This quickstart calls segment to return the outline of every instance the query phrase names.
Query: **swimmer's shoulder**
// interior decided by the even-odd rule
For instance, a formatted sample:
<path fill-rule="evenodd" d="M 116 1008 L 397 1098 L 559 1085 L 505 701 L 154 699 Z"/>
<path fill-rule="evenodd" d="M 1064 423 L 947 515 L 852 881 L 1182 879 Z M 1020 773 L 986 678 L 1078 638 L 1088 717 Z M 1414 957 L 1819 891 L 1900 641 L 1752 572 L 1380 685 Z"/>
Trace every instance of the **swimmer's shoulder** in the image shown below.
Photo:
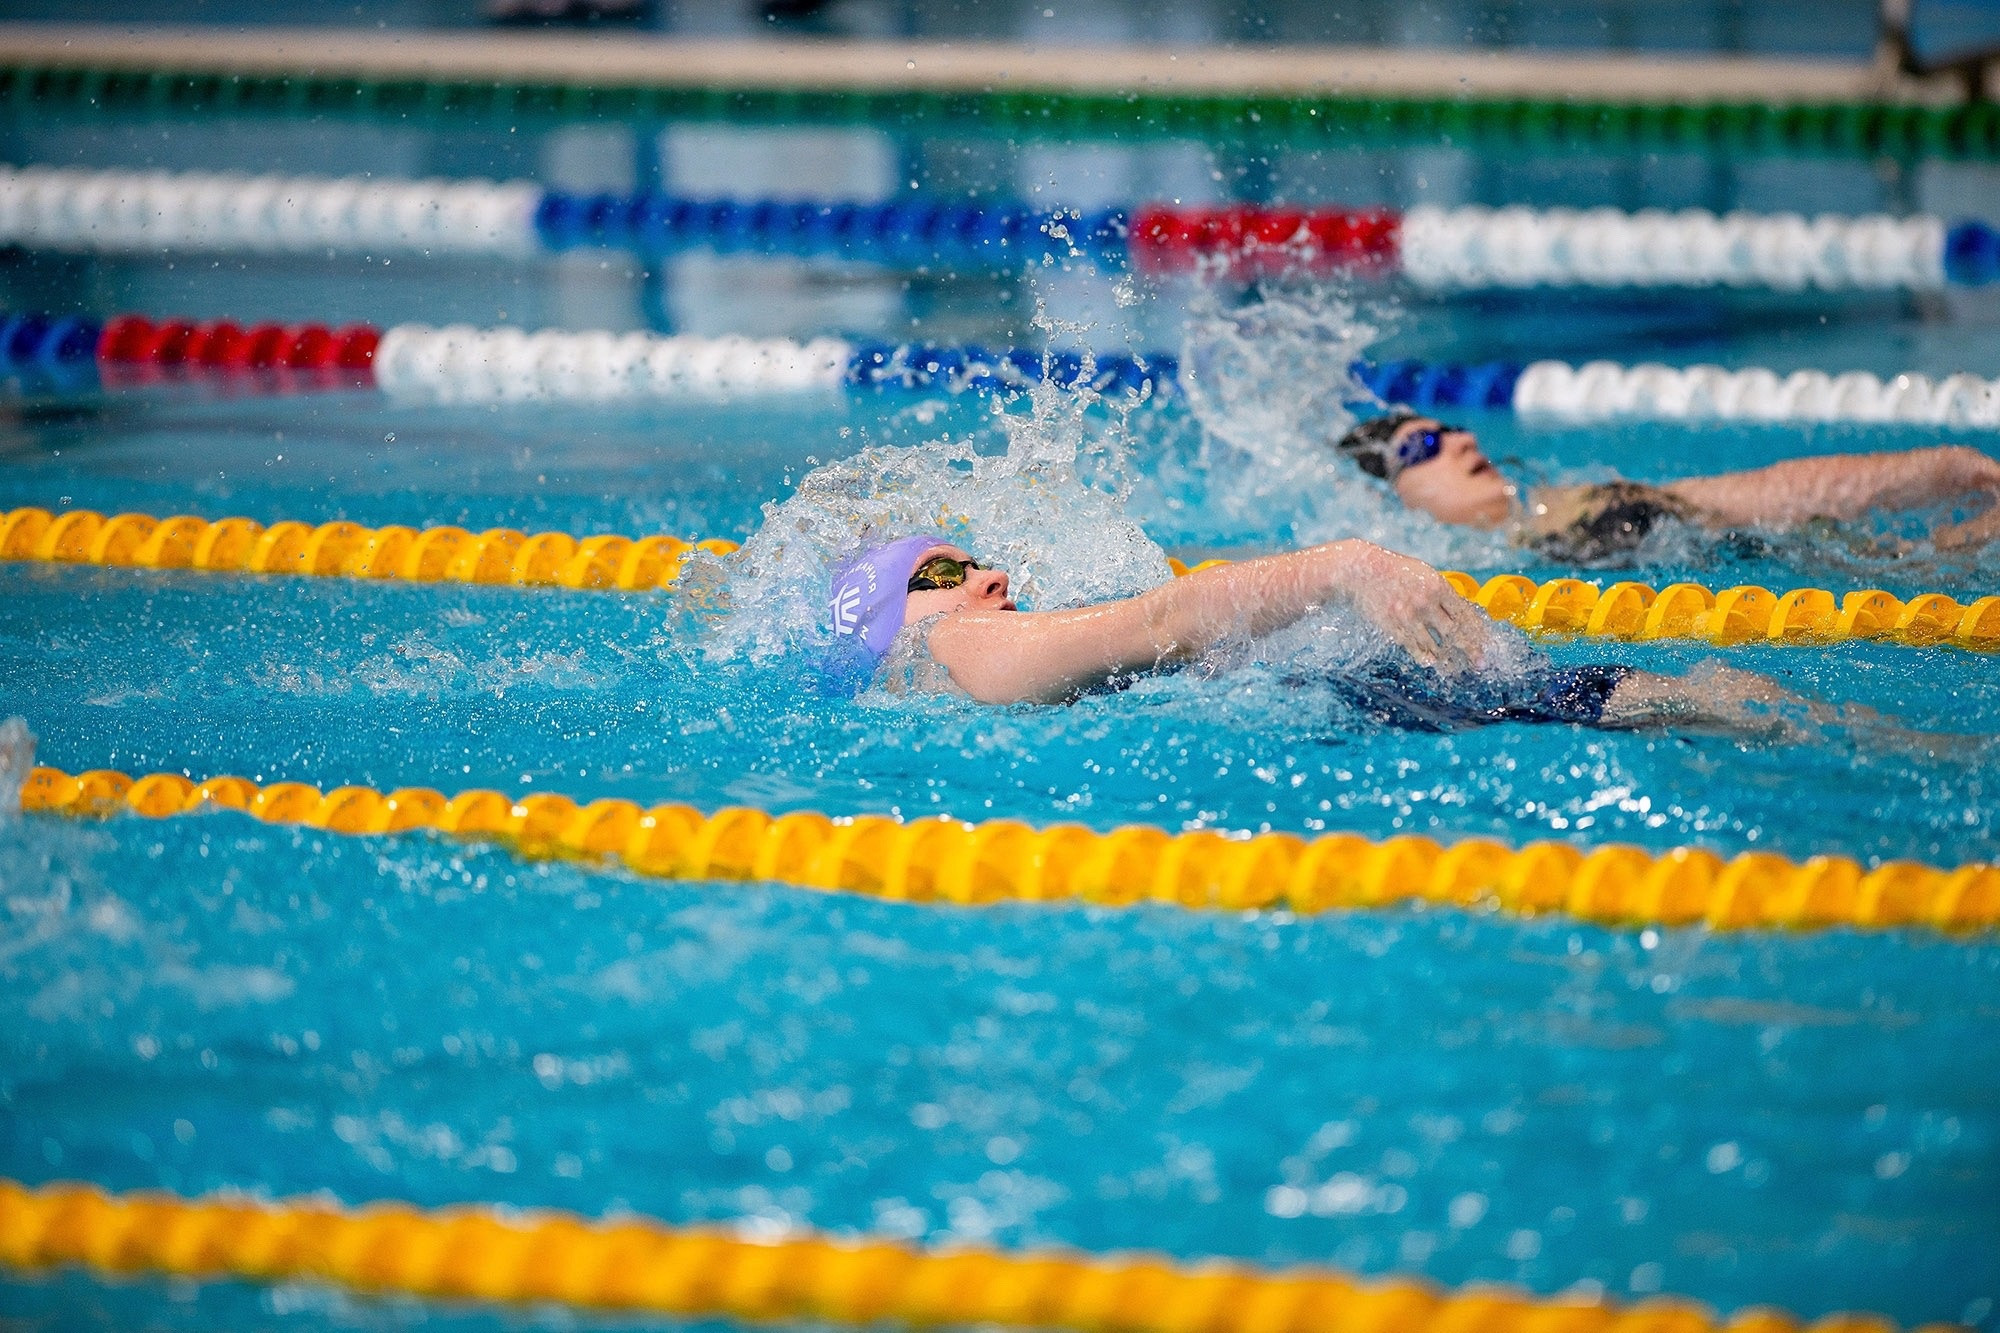
<path fill-rule="evenodd" d="M 1544 531 L 1557 531 L 1592 521 L 1610 510 L 1648 509 L 1660 515 L 1684 519 L 1696 518 L 1697 507 L 1666 488 L 1649 483 L 1616 479 L 1603 482 L 1536 487 L 1527 497 L 1526 510 L 1530 527 Z"/>
<path fill-rule="evenodd" d="M 1519 543 L 1554 559 L 1570 559 L 1591 562 L 1629 553 L 1662 521 L 1701 522 L 1699 509 L 1669 491 L 1649 483 L 1615 480 L 1606 482 L 1536 488 L 1527 499 Z"/>
<path fill-rule="evenodd" d="M 892 641 L 877 670 L 875 684 L 887 692 L 894 694 L 937 694 L 970 697 L 957 683 L 946 666 L 933 655 L 930 643 L 931 632 L 946 617 L 941 613 L 903 626 Z"/>
<path fill-rule="evenodd" d="M 1615 482 L 1536 486 L 1523 497 L 1521 534 L 1525 544 L 1536 545 L 1561 539 L 1588 525 L 1609 507 L 1636 499 L 1634 492 L 1652 489 L 1632 483 Z"/>

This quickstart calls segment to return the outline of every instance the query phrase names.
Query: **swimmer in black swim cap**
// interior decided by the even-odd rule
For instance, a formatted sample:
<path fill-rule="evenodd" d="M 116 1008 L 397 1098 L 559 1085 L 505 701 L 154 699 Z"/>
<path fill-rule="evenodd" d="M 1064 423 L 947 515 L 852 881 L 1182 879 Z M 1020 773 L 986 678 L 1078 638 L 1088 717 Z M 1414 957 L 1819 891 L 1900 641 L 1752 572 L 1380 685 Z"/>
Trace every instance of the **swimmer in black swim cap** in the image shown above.
<path fill-rule="evenodd" d="M 2000 537 L 2000 462 L 1964 445 L 1795 459 L 1762 468 L 1684 479 L 1657 485 L 1625 481 L 1535 488 L 1527 493 L 1494 466 L 1471 431 L 1399 406 L 1354 427 L 1335 447 L 1367 473 L 1386 482 L 1402 502 L 1447 523 L 1508 531 L 1514 542 L 1553 560 L 1590 564 L 1611 562 L 1630 554 L 1650 532 L 1668 519 L 1715 531 L 1798 528 L 1818 520 L 1853 521 L 1876 509 L 1910 509 L 1951 502 L 1986 502 L 1985 511 L 1964 522 L 1939 527 L 1930 536 L 1939 549 L 1975 547 Z"/>

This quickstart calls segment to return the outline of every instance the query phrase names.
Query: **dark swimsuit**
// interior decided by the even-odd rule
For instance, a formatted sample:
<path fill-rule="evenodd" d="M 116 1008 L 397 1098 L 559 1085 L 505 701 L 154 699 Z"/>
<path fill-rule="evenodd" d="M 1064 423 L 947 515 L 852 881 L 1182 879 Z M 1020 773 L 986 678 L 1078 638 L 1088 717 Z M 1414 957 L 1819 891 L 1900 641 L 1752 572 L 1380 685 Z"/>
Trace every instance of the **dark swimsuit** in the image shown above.
<path fill-rule="evenodd" d="M 1354 676 L 1329 677 L 1324 680 L 1341 698 L 1374 721 L 1407 730 L 1448 731 L 1501 722 L 1552 723 L 1586 726 L 1600 726 L 1606 705 L 1618 685 L 1632 674 L 1635 668 L 1613 663 L 1593 663 L 1561 668 L 1545 662 L 1514 682 L 1459 681 L 1449 695 L 1436 692 L 1426 674 L 1388 663 Z"/>
<path fill-rule="evenodd" d="M 1617 481 L 1588 487 L 1582 516 L 1564 530 L 1530 539 L 1527 546 L 1549 560 L 1594 563 L 1632 553 L 1655 527 L 1667 519 L 1686 521 L 1692 517 L 1695 509 L 1657 488 L 1639 483 Z"/>

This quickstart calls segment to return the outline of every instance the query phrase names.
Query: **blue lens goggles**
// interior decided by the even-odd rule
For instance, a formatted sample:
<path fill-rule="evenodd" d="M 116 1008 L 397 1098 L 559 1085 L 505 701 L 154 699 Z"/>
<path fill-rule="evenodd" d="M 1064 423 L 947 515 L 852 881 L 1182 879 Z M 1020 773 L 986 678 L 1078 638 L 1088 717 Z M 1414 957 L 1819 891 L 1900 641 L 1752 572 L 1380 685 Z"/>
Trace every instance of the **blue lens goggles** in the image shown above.
<path fill-rule="evenodd" d="M 1459 428 L 1441 423 L 1436 427 L 1420 429 L 1404 436 L 1397 444 L 1397 454 L 1398 472 L 1431 460 L 1441 453 L 1443 437 Z"/>

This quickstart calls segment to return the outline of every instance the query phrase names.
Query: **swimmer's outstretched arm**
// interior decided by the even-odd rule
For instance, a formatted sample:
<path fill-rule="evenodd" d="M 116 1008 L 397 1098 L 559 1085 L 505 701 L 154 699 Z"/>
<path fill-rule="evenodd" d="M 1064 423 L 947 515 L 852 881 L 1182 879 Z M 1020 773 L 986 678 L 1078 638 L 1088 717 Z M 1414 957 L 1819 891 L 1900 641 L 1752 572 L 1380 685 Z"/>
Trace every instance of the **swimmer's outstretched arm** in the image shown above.
<path fill-rule="evenodd" d="M 1679 732 L 1706 732 L 1740 739 L 1794 743 L 1811 738 L 1820 727 L 1838 726 L 1869 749 L 1937 757 L 1969 755 L 1991 744 L 1986 737 L 1915 730 L 1896 718 L 1862 704 L 1831 705 L 1798 695 L 1768 677 L 1710 660 L 1677 677 L 1635 670 L 1612 691 L 1597 725 L 1613 729 L 1671 728 Z"/>
<path fill-rule="evenodd" d="M 931 654 L 969 695 L 987 703 L 1058 702 L 1115 676 L 1189 659 L 1232 636 L 1254 636 L 1277 630 L 1330 603 L 1352 604 L 1424 665 L 1462 671 L 1474 662 L 1494 631 L 1491 620 L 1459 595 L 1429 566 L 1360 540 L 1344 540 L 1280 555 L 1232 563 L 1176 579 L 1131 599 L 1071 610 L 1044 612 L 964 611 L 939 618 L 928 635 Z"/>
<path fill-rule="evenodd" d="M 1876 508 L 1910 508 L 1981 494 L 2000 500 L 2000 462 L 1966 446 L 1943 446 L 1893 453 L 1848 454 L 1788 460 L 1762 468 L 1684 479 L 1660 488 L 1704 511 L 1703 517 L 1721 525 L 1791 527 L 1818 518 L 1840 520 L 1855 519 Z"/>

